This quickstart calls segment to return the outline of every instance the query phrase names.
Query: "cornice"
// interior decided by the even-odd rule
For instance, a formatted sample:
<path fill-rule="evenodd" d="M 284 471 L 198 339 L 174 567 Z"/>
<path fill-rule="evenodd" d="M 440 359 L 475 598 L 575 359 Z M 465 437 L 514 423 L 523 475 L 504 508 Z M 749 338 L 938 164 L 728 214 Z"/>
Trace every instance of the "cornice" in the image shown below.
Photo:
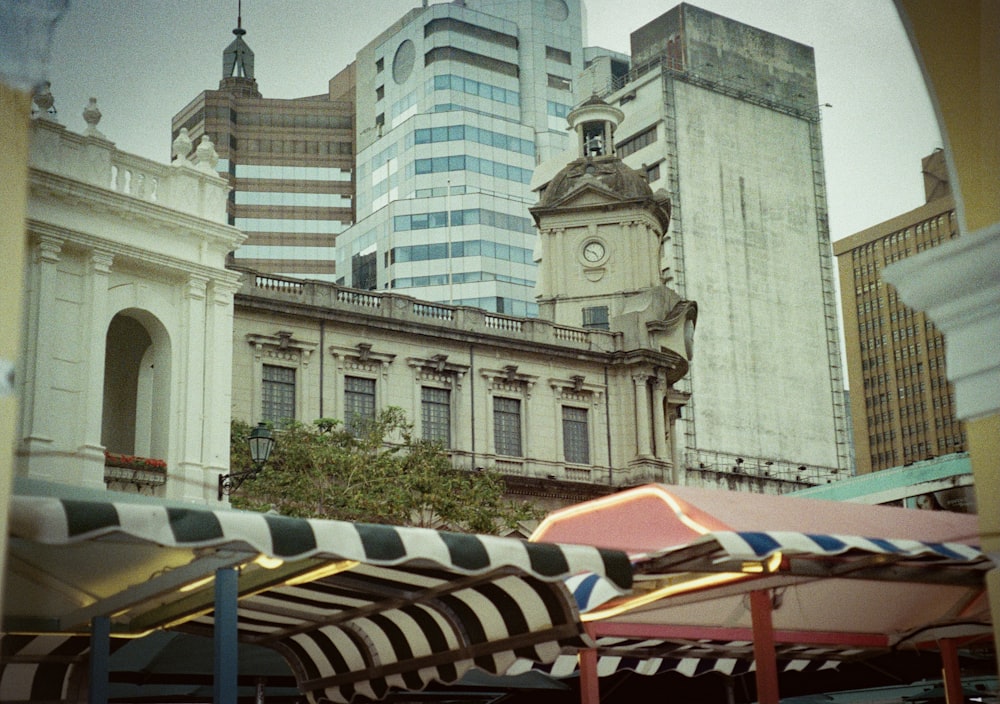
<path fill-rule="evenodd" d="M 514 351 L 607 364 L 616 352 L 591 349 L 581 346 L 563 346 L 546 342 L 519 339 L 488 331 L 461 329 L 436 325 L 430 321 L 419 321 L 369 314 L 364 311 L 348 308 L 332 308 L 301 302 L 276 299 L 238 292 L 235 297 L 236 306 L 254 310 L 300 316 L 311 315 L 317 320 L 335 321 L 340 326 L 352 325 L 364 328 L 418 335 L 433 340 L 447 340 L 453 343 L 486 347 L 501 347 Z"/>
<path fill-rule="evenodd" d="M 228 251 L 235 249 L 246 239 L 246 235 L 232 226 L 185 213 L 129 195 L 35 168 L 31 168 L 29 182 L 32 193 L 39 191 L 75 203 L 129 217 L 140 218 L 156 226 L 196 233 L 207 236 L 212 244 Z"/>
<path fill-rule="evenodd" d="M 230 286 L 235 291 L 240 289 L 242 275 L 221 267 L 217 268 L 180 258 L 157 253 L 128 244 L 37 220 L 29 219 L 26 223 L 26 232 L 31 236 L 50 239 L 62 242 L 64 250 L 68 244 L 69 248 L 91 251 L 98 251 L 139 263 L 145 267 L 170 270 L 189 276 L 200 276 L 212 281 Z"/>

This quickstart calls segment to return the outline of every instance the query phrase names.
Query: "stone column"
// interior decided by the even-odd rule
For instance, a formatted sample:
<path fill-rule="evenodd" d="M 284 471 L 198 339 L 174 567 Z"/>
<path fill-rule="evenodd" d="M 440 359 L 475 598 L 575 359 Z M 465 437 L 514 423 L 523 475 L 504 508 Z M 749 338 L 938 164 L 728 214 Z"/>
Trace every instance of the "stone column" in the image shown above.
<path fill-rule="evenodd" d="M 55 338 L 60 332 L 60 326 L 54 324 L 55 303 L 58 284 L 58 266 L 62 249 L 62 240 L 43 235 L 32 254 L 34 262 L 34 292 L 28 323 L 28 343 L 25 358 L 33 361 L 33 365 L 23 370 L 31 391 L 25 397 L 24 417 L 28 419 L 24 426 L 23 435 L 24 449 L 28 454 L 29 468 L 31 464 L 31 455 L 53 449 L 52 444 L 59 433 L 48 425 L 57 420 L 61 415 L 52 412 L 51 385 L 55 375 L 52 353 L 55 348 Z M 53 479 L 42 472 L 37 476 Z"/>
<path fill-rule="evenodd" d="M 664 411 L 667 381 L 658 375 L 653 381 L 652 412 L 654 447 L 655 458 L 662 460 L 669 460 L 670 456 Z"/>
<path fill-rule="evenodd" d="M 206 409 L 204 405 L 204 383 L 206 379 L 206 319 L 207 277 L 190 276 L 184 288 L 181 316 L 183 333 L 175 337 L 181 367 L 176 375 L 172 375 L 171 387 L 178 395 L 177 409 L 179 416 L 171 425 L 169 447 L 177 450 L 168 454 L 172 465 L 171 480 L 167 485 L 168 497 L 202 500 L 208 490 L 203 487 L 206 479 L 202 474 L 203 463 L 202 430 Z"/>
<path fill-rule="evenodd" d="M 557 260 L 556 252 L 565 252 L 566 228 L 553 228 L 550 240 L 552 246 L 548 252 L 549 280 L 551 282 L 550 295 L 554 297 L 563 297 L 570 287 L 569 267 L 571 261 L 568 256 L 561 262 L 556 276 L 556 264 Z"/>
<path fill-rule="evenodd" d="M 633 373 L 632 378 L 635 390 L 636 441 L 637 456 L 641 458 L 648 458 L 652 457 L 650 438 L 651 433 L 650 420 L 650 402 L 647 384 L 648 375 L 644 373 Z"/>
<path fill-rule="evenodd" d="M 113 254 L 106 252 L 92 251 L 90 257 L 86 278 L 82 311 L 88 317 L 83 329 L 83 339 L 86 348 L 83 352 L 82 369 L 86 370 L 86 376 L 83 403 L 84 428 L 79 451 L 89 460 L 97 462 L 100 467 L 100 476 L 97 480 L 98 485 L 103 486 L 103 466 L 104 462 L 102 437 L 103 423 L 104 371 L 106 355 L 106 343 L 108 327 L 110 320 L 107 314 L 107 301 Z"/>
<path fill-rule="evenodd" d="M 203 456 L 204 468 L 207 472 L 203 480 L 204 500 L 212 500 L 217 486 L 217 475 L 229 472 L 229 420 L 231 416 L 233 347 L 232 337 L 233 321 L 233 296 L 239 289 L 238 283 L 214 281 L 209 291 L 204 349 L 206 370 L 203 394 L 204 418 L 202 430 L 204 439 Z"/>

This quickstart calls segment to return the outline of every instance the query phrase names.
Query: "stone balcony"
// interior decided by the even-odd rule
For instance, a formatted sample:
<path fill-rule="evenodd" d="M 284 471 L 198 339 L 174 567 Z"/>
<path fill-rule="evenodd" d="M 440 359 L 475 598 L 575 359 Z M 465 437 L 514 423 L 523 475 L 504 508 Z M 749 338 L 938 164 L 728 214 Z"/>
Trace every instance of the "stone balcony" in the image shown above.
<path fill-rule="evenodd" d="M 230 186 L 206 161 L 197 166 L 181 156 L 171 164 L 163 164 L 118 150 L 115 145 L 98 132 L 78 134 L 49 119 L 35 119 L 32 128 L 30 164 L 33 169 L 77 182 L 102 188 L 180 213 L 216 223 L 226 223 L 226 200 Z"/>
<path fill-rule="evenodd" d="M 385 320 L 387 324 L 404 325 L 408 323 L 435 326 L 445 332 L 451 329 L 457 335 L 472 334 L 502 338 L 506 344 L 528 343 L 556 346 L 575 350 L 607 354 L 624 351 L 622 333 L 562 326 L 540 319 L 508 316 L 476 308 L 428 302 L 395 293 L 358 290 L 320 281 L 305 281 L 245 271 L 240 295 L 256 298 L 263 298 L 332 311 L 347 315 L 352 313 Z"/>

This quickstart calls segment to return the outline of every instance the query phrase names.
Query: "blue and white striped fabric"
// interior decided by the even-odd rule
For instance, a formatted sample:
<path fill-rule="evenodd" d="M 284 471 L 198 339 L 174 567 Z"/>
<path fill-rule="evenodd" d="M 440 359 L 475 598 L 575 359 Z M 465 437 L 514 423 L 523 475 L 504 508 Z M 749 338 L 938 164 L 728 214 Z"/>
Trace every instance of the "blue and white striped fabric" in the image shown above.
<path fill-rule="evenodd" d="M 685 551 L 704 555 L 704 545 L 715 542 L 719 549 L 712 557 L 714 562 L 747 560 L 760 561 L 780 552 L 786 555 L 809 556 L 820 558 L 856 554 L 881 554 L 901 559 L 921 561 L 941 561 L 963 565 L 989 564 L 988 558 L 976 546 L 955 542 L 928 542 L 904 539 L 875 538 L 849 535 L 813 534 L 789 531 L 713 531 L 700 536 L 688 543 L 632 557 L 636 564 L 671 555 L 682 555 Z M 684 562 L 676 571 L 690 571 L 690 566 Z"/>
<path fill-rule="evenodd" d="M 955 542 L 939 543 L 899 539 L 872 538 L 844 535 L 813 534 L 785 531 L 763 532 L 729 532 L 718 531 L 707 534 L 688 546 L 714 540 L 719 544 L 729 556 L 739 559 L 764 559 L 777 552 L 811 555 L 840 555 L 855 551 L 871 554 L 885 554 L 913 558 L 925 557 L 968 562 L 974 562 L 985 558 L 977 547 Z"/>

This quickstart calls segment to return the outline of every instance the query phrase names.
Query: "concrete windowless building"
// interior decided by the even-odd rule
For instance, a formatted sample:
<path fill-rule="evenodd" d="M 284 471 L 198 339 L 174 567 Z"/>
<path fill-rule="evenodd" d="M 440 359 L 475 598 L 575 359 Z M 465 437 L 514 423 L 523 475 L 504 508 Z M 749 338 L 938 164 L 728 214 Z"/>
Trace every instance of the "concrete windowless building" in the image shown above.
<path fill-rule="evenodd" d="M 645 172 L 652 187 L 667 190 L 673 205 L 671 240 L 660 263 L 664 281 L 700 306 L 697 348 L 689 377 L 691 401 L 682 420 L 689 484 L 732 485 L 736 474 L 753 476 L 802 475 L 825 480 L 850 470 L 849 449 L 820 133 L 820 104 L 812 48 L 683 3 L 631 34 L 632 70 L 618 79 L 595 62 L 581 81 L 626 113 L 615 137 L 617 153 L 628 165 Z"/>

